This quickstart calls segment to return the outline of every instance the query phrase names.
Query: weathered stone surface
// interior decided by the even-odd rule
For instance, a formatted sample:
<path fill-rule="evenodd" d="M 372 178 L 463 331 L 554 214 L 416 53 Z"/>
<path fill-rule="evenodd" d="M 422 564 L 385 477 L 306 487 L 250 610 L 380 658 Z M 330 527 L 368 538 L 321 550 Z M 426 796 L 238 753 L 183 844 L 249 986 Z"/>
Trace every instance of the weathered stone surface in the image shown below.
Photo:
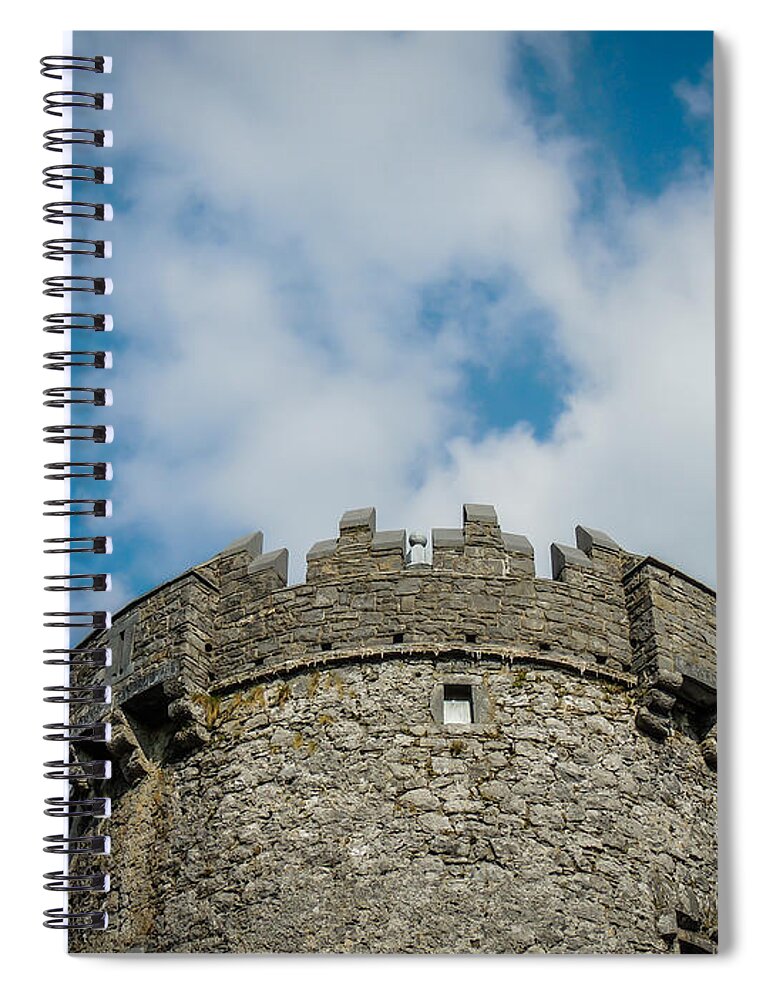
<path fill-rule="evenodd" d="M 553 574 L 555 579 L 559 579 L 563 571 L 566 566 L 575 566 L 588 568 L 590 569 L 592 565 L 590 559 L 581 549 L 557 543 L 552 543 L 551 548 L 551 561 Z"/>
<path fill-rule="evenodd" d="M 636 718 L 636 722 L 641 731 L 649 735 L 658 740 L 664 740 L 670 733 L 670 728 L 665 719 L 649 710 L 648 708 L 644 707 L 639 709 Z"/>
<path fill-rule="evenodd" d="M 494 506 L 485 504 L 471 503 L 466 503 L 463 507 L 463 517 L 464 523 L 471 522 L 477 522 L 492 525 L 498 525 L 498 518 Z"/>
<path fill-rule="evenodd" d="M 454 529 L 434 528 L 432 531 L 432 543 L 434 549 L 441 548 L 451 548 L 458 547 L 462 548 L 464 544 L 464 536 L 461 529 Z"/>
<path fill-rule="evenodd" d="M 676 696 L 657 689 L 652 689 L 647 696 L 647 707 L 652 711 L 658 714 L 663 715 L 668 714 L 676 702 Z"/>
<path fill-rule="evenodd" d="M 87 645 L 112 645 L 115 669 L 84 671 L 80 680 L 112 683 L 113 818 L 79 822 L 78 830 L 111 833 L 109 930 L 69 936 L 73 951 L 668 952 L 712 947 L 716 924 L 716 733 L 711 697 L 692 698 L 685 685 L 709 691 L 715 665 L 714 593 L 662 563 L 625 553 L 600 532 L 582 528 L 582 549 L 560 545 L 554 580 L 536 579 L 527 540 L 501 533 L 493 509 L 466 505 L 463 529 L 434 537 L 434 564 L 403 565 L 403 532 L 376 532 L 373 508 L 345 514 L 340 537 L 311 549 L 306 583 L 284 587 L 282 555 L 261 556 L 261 535 L 236 545 L 115 614 L 113 630 L 87 638 Z M 72 902 L 88 910 L 101 902 L 84 896 Z"/>
<path fill-rule="evenodd" d="M 595 548 L 603 548 L 613 551 L 619 551 L 620 547 L 617 542 L 606 533 L 602 531 L 578 525 L 576 529 L 576 537 L 578 548 L 590 556 Z"/>

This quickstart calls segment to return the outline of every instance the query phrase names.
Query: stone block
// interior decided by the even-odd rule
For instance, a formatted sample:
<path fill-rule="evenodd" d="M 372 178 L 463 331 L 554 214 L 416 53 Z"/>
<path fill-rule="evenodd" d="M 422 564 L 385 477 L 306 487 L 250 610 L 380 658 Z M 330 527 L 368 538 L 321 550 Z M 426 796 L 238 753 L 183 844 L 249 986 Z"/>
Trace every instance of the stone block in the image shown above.
<path fill-rule="evenodd" d="M 662 669 L 657 671 L 654 678 L 654 686 L 660 689 L 675 694 L 679 691 L 682 686 L 684 680 L 682 674 L 670 670 Z"/>
<path fill-rule="evenodd" d="M 406 534 L 405 530 L 375 531 L 372 540 L 372 551 L 376 553 L 399 553 L 404 557 L 406 553 Z"/>
<path fill-rule="evenodd" d="M 349 510 L 344 513 L 339 523 L 339 527 L 340 535 L 353 531 L 357 532 L 362 531 L 368 533 L 370 536 L 374 534 L 376 522 L 376 512 L 374 507 L 366 507 Z"/>
<path fill-rule="evenodd" d="M 309 562 L 323 558 L 327 558 L 334 555 L 337 549 L 337 538 L 324 540 L 317 542 L 311 547 L 306 556 L 306 561 Z"/>
<path fill-rule="evenodd" d="M 499 523 L 496 511 L 493 505 L 473 503 L 467 503 L 463 505 L 463 523 L 475 522 L 484 524 L 497 526 Z"/>
<path fill-rule="evenodd" d="M 248 573 L 252 575 L 261 574 L 270 571 L 274 572 L 285 586 L 288 576 L 288 549 L 282 548 L 262 555 L 251 561 L 248 566 Z"/>
<path fill-rule="evenodd" d="M 463 550 L 465 542 L 464 535 L 462 529 L 447 528 L 434 528 L 432 531 L 432 545 L 434 550 L 439 549 L 454 549 Z"/>
<path fill-rule="evenodd" d="M 580 549 L 558 543 L 552 543 L 550 548 L 552 572 L 553 578 L 558 581 L 566 567 L 576 567 L 580 569 L 592 569 L 592 563 L 588 556 Z"/>
<path fill-rule="evenodd" d="M 264 537 L 262 531 L 257 531 L 240 537 L 228 545 L 219 555 L 227 555 L 242 551 L 246 553 L 252 560 L 262 554 Z"/>
<path fill-rule="evenodd" d="M 717 681 L 716 670 L 708 666 L 687 661 L 679 656 L 676 660 L 676 668 L 683 678 L 683 683 L 679 693 L 681 698 L 695 705 L 705 707 L 713 707 L 717 700 Z"/>
<path fill-rule="evenodd" d="M 650 736 L 657 741 L 664 741 L 670 734 L 670 729 L 666 722 L 659 716 L 653 713 L 645 707 L 641 707 L 637 713 L 636 718 L 636 724 L 640 731 Z"/>
<path fill-rule="evenodd" d="M 576 539 L 578 548 L 588 555 L 591 555 L 593 548 L 598 548 L 616 552 L 620 552 L 620 547 L 617 542 L 604 532 L 599 530 L 578 525 L 576 529 Z"/>
<path fill-rule="evenodd" d="M 440 805 L 439 799 L 431 792 L 425 788 L 418 788 L 407 792 L 401 796 L 401 802 L 416 809 L 423 810 L 434 811 L 438 809 Z"/>
<path fill-rule="evenodd" d="M 530 558 L 534 556 L 534 550 L 532 545 L 528 539 L 522 535 L 503 532 L 502 534 L 503 544 L 506 551 L 513 554 L 526 556 Z"/>

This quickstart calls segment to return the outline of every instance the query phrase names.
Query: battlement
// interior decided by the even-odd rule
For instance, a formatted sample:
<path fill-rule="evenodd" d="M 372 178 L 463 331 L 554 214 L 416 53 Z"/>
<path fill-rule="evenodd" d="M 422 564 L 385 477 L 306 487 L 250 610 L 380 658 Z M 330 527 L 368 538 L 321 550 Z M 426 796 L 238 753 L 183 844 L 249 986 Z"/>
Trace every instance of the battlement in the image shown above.
<path fill-rule="evenodd" d="M 517 576 L 535 579 L 534 548 L 526 536 L 501 531 L 495 507 L 485 504 L 464 504 L 462 528 L 433 528 L 431 532 L 432 560 L 411 559 L 405 530 L 376 531 L 376 509 L 371 507 L 347 511 L 340 520 L 338 537 L 316 542 L 307 553 L 306 584 L 336 578 L 397 572 L 418 566 L 470 576 Z M 579 570 L 607 570 L 607 560 L 601 556 L 595 561 L 591 553 L 621 553 L 620 546 L 604 532 L 578 526 L 576 533 L 578 548 L 556 543 L 551 546 L 552 573 L 555 581 L 579 580 Z M 278 550 L 272 557 L 276 558 L 286 550 Z"/>
<path fill-rule="evenodd" d="M 306 581 L 288 587 L 288 550 L 283 548 L 265 552 L 262 532 L 240 538 L 217 555 L 132 602 L 114 615 L 112 629 L 96 641 L 109 642 L 113 654 L 108 676 L 118 698 L 134 699 L 175 672 L 195 691 L 226 686 L 235 678 L 281 670 L 286 663 L 311 662 L 361 649 L 434 645 L 439 650 L 461 644 L 509 656 L 562 660 L 565 666 L 600 667 L 648 682 L 663 670 L 692 678 L 682 688 L 704 701 L 715 696 L 715 604 L 713 591 L 660 561 L 626 552 L 606 532 L 578 525 L 575 546 L 555 542 L 551 547 L 552 580 L 536 577 L 533 548 L 525 536 L 502 531 L 495 508 L 470 502 L 462 508 L 462 527 L 432 529 L 431 561 L 409 549 L 405 530 L 378 530 L 373 506 L 347 511 L 340 520 L 337 537 L 318 542 L 308 551 Z"/>

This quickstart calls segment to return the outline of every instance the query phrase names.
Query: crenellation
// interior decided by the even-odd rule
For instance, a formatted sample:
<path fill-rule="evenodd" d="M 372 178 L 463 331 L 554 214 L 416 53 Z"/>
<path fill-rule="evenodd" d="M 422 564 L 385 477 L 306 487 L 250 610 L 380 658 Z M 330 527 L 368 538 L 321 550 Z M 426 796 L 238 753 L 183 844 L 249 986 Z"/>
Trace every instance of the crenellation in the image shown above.
<path fill-rule="evenodd" d="M 534 561 L 534 550 L 530 541 L 523 535 L 503 532 L 501 535 L 505 551 L 512 555 L 520 556 Z"/>
<path fill-rule="evenodd" d="M 605 550 L 616 553 L 620 553 L 620 545 L 606 533 L 602 531 L 579 525 L 576 528 L 576 539 L 578 548 L 590 557 L 594 554 L 594 550 Z"/>
<path fill-rule="evenodd" d="M 376 512 L 374 506 L 350 510 L 345 512 L 339 522 L 339 534 L 341 543 L 366 541 L 371 542 L 376 528 Z"/>
<path fill-rule="evenodd" d="M 389 531 L 378 531 L 373 534 L 371 550 L 375 572 L 384 573 L 400 572 L 405 566 L 407 546 L 405 530 L 391 530 Z"/>
<path fill-rule="evenodd" d="M 284 549 L 262 554 L 261 532 L 238 542 L 204 565 L 219 568 L 220 592 L 214 611 L 218 636 L 216 661 L 207 668 L 211 676 L 221 680 L 223 668 L 239 670 L 253 659 L 278 664 L 281 659 L 357 643 L 390 643 L 398 633 L 417 641 L 424 636 L 451 643 L 472 633 L 482 642 L 509 644 L 535 652 L 562 648 L 590 663 L 603 662 L 632 672 L 673 667 L 673 656 L 692 655 L 694 643 L 706 644 L 708 628 L 691 626 L 687 634 L 676 632 L 676 603 L 693 585 L 650 563 L 623 577 L 623 551 L 606 533 L 578 526 L 576 548 L 556 543 L 551 547 L 555 581 L 535 578 L 532 546 L 524 536 L 501 533 L 493 506 L 468 504 L 463 509 L 464 529 L 434 529 L 433 564 L 409 564 L 406 560 L 406 538 L 404 530 L 375 531 L 376 515 L 372 507 L 347 512 L 340 521 L 340 537 L 315 544 L 308 554 L 308 578 L 304 584 L 286 587 L 288 552 Z M 210 641 L 189 626 L 188 647 L 199 660 Z M 668 656 L 662 648 L 671 633 L 681 639 Z M 705 591 L 696 588 L 689 604 L 707 601 Z M 671 594 L 652 584 L 651 578 L 668 580 Z M 468 545 L 468 526 L 476 526 L 481 533 Z"/>
<path fill-rule="evenodd" d="M 267 592 L 286 586 L 288 577 L 288 551 L 286 547 L 257 556 L 247 564 L 246 573 L 250 576 L 261 578 L 259 582 L 260 590 Z"/>
<path fill-rule="evenodd" d="M 496 511 L 493 506 L 484 504 L 463 504 L 463 530 L 465 551 L 466 555 L 476 555 L 483 558 L 485 552 L 476 550 L 490 549 L 499 551 L 503 551 L 503 544 L 502 535 Z"/>
<path fill-rule="evenodd" d="M 554 581 L 569 583 L 579 583 L 582 578 L 581 571 L 593 569 L 593 562 L 583 550 L 560 543 L 552 543 L 550 547 L 552 574 Z"/>

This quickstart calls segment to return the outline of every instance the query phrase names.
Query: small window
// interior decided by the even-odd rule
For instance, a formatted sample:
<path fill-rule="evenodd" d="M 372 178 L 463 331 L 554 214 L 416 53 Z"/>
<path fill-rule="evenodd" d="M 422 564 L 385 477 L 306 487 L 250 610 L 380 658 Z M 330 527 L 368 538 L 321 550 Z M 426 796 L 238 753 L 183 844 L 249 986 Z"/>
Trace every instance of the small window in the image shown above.
<path fill-rule="evenodd" d="M 401 632 L 393 634 L 393 644 L 401 644 L 404 642 L 405 634 L 406 633 Z"/>
<path fill-rule="evenodd" d="M 331 651 L 332 647 L 331 641 L 322 641 L 320 644 L 321 651 Z"/>
<path fill-rule="evenodd" d="M 445 723 L 468 724 L 473 722 L 473 707 L 472 690 L 470 685 L 445 684 L 443 694 L 443 718 Z"/>

